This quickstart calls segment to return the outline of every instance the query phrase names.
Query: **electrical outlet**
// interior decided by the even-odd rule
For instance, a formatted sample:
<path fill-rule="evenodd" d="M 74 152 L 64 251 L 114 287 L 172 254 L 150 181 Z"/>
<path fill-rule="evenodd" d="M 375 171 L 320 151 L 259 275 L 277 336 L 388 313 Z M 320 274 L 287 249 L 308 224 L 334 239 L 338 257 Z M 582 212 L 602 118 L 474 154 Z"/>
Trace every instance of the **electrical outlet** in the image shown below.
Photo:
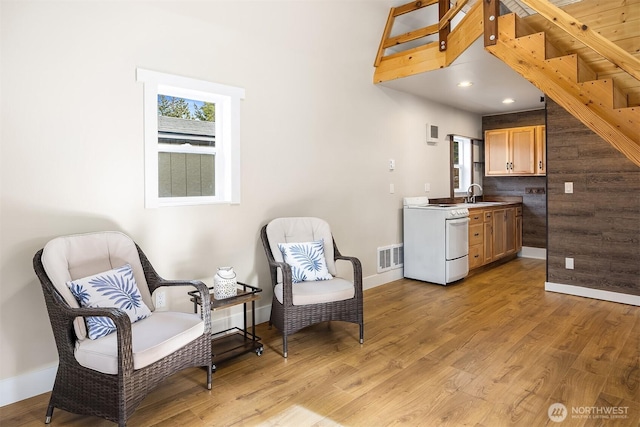
<path fill-rule="evenodd" d="M 545 188 L 543 187 L 526 187 L 525 190 L 525 194 L 545 194 Z"/>
<path fill-rule="evenodd" d="M 163 290 L 158 290 L 156 293 L 156 300 L 155 302 L 156 308 L 161 308 L 166 307 L 166 292 Z"/>
<path fill-rule="evenodd" d="M 573 270 L 574 268 L 574 259 L 572 258 L 565 258 L 565 268 L 568 269 Z"/>
<path fill-rule="evenodd" d="M 569 194 L 573 193 L 573 182 L 565 182 L 565 193 Z"/>

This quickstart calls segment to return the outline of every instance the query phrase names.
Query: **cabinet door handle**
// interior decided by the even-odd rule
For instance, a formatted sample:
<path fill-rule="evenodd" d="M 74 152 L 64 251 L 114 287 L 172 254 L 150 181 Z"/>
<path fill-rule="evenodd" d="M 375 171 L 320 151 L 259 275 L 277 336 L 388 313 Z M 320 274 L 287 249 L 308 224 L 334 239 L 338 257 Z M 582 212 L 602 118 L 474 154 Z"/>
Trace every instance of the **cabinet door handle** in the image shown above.
<path fill-rule="evenodd" d="M 475 255 L 474 258 L 479 258 L 479 255 Z"/>
<path fill-rule="evenodd" d="M 542 161 L 539 161 L 539 169 L 542 170 Z"/>
<path fill-rule="evenodd" d="M 474 236 L 474 237 L 478 237 L 479 235 L 479 233 L 475 233 Z"/>

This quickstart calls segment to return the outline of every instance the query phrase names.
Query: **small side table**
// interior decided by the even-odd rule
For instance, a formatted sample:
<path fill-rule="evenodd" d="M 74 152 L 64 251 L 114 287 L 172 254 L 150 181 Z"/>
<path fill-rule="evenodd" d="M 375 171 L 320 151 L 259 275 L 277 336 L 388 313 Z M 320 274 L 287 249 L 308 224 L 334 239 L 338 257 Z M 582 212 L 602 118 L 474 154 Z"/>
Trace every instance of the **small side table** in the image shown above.
<path fill-rule="evenodd" d="M 256 355 L 261 356 L 263 352 L 264 348 L 261 342 L 261 338 L 255 335 L 255 301 L 260 298 L 258 294 L 263 291 L 261 288 L 238 282 L 238 286 L 237 295 L 232 297 L 220 300 L 216 300 L 210 291 L 211 310 L 213 311 L 230 307 L 239 304 L 243 304 L 244 308 L 243 325 L 243 329 L 235 327 L 215 333 L 212 332 L 212 368 L 215 373 L 216 368 L 216 364 L 246 353 L 253 351 Z M 191 291 L 187 293 L 191 296 L 190 301 L 194 303 L 194 312 L 197 313 L 202 303 L 201 296 L 198 291 Z M 251 332 L 248 331 L 247 324 L 247 304 L 251 302 Z"/>

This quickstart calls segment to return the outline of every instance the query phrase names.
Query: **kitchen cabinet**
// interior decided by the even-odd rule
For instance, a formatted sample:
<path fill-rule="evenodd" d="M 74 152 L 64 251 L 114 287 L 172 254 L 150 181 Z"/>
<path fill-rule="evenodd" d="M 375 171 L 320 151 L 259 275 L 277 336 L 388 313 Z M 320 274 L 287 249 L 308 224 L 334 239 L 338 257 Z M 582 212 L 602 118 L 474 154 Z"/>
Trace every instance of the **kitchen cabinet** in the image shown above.
<path fill-rule="evenodd" d="M 483 227 L 484 229 L 484 265 L 493 261 L 493 210 L 485 210 L 483 215 L 484 221 Z"/>
<path fill-rule="evenodd" d="M 469 270 L 480 266 L 484 264 L 484 228 L 483 213 L 482 209 L 470 209 L 469 212 L 470 217 L 469 228 Z"/>
<path fill-rule="evenodd" d="M 521 250 L 522 244 L 522 205 L 505 204 L 489 207 L 469 209 L 470 216 L 469 229 L 469 270 L 473 269 L 514 254 Z"/>
<path fill-rule="evenodd" d="M 546 171 L 546 166 L 544 135 L 544 126 L 528 126 L 524 127 L 490 130 L 485 132 L 485 175 L 490 176 L 502 176 L 509 175 L 513 176 L 534 175 L 544 175 Z"/>
<path fill-rule="evenodd" d="M 516 243 L 516 247 L 515 251 L 517 252 L 521 251 L 522 247 L 522 237 L 523 233 L 522 218 L 522 206 L 518 206 L 517 208 L 516 206 L 516 226 L 515 235 Z"/>
<path fill-rule="evenodd" d="M 502 209 L 495 209 L 493 213 L 493 230 L 494 234 L 493 243 L 493 258 L 496 259 L 515 253 L 516 247 L 516 211 L 515 207 L 509 207 Z"/>

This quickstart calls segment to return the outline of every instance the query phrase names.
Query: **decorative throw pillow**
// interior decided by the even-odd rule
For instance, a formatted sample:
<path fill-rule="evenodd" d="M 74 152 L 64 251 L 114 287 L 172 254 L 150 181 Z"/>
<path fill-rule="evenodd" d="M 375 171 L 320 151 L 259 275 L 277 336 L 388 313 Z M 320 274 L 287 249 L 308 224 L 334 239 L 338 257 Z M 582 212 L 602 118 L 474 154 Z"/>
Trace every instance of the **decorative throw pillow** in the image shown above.
<path fill-rule="evenodd" d="M 330 280 L 334 277 L 328 271 L 325 259 L 323 238 L 319 241 L 298 243 L 279 243 L 278 246 L 283 256 L 285 262 L 291 266 L 292 272 L 292 282 L 297 283 L 305 281 Z"/>
<path fill-rule="evenodd" d="M 130 265 L 126 264 L 124 266 L 91 276 L 67 282 L 69 288 L 82 307 L 113 307 L 121 309 L 127 313 L 132 323 L 150 316 L 151 312 L 142 299 Z M 107 335 L 117 330 L 114 323 L 109 317 L 85 317 L 89 339 L 96 339 Z"/>

